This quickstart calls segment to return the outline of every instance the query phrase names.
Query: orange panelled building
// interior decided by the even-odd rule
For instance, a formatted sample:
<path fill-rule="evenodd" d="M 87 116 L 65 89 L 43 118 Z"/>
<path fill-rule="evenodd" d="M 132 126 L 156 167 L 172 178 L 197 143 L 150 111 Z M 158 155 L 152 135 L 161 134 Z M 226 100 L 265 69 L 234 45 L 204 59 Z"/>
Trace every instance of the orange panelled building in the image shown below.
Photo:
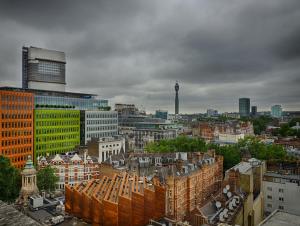
<path fill-rule="evenodd" d="M 147 181 L 145 177 L 132 176 L 125 172 L 121 174 L 114 174 L 112 177 L 104 176 L 100 179 L 94 179 L 87 182 L 83 182 L 73 187 L 66 185 L 65 189 L 65 207 L 67 212 L 72 214 L 79 218 L 83 219 L 94 226 L 141 226 L 149 223 L 149 219 L 159 219 L 165 215 L 165 189 L 155 177 L 152 181 Z"/>
<path fill-rule="evenodd" d="M 9 91 L 5 90 L 0 90 L 0 155 L 3 155 L 9 158 L 12 164 L 16 167 L 21 169 L 25 165 L 28 155 L 31 155 L 33 158 L 33 112 L 34 98 L 32 93 L 24 92 Z"/>

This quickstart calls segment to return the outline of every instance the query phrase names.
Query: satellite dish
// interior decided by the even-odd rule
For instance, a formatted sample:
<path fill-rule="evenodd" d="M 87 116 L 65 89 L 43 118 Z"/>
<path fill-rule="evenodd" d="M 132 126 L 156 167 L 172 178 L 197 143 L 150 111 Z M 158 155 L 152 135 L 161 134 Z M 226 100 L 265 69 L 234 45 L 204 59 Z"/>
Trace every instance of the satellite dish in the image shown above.
<path fill-rule="evenodd" d="M 219 220 L 222 222 L 226 221 L 225 220 L 224 217 L 224 213 L 222 211 L 219 216 Z"/>
<path fill-rule="evenodd" d="M 228 192 L 227 195 L 228 198 L 231 198 L 232 194 L 231 192 Z"/>
<path fill-rule="evenodd" d="M 233 203 L 231 201 L 228 206 L 230 210 L 231 210 L 235 209 L 233 207 Z"/>
<path fill-rule="evenodd" d="M 238 206 L 236 204 L 236 200 L 234 198 L 232 201 L 232 206 L 234 207 Z"/>
<path fill-rule="evenodd" d="M 221 207 L 221 204 L 218 200 L 215 204 L 218 209 Z"/>
<path fill-rule="evenodd" d="M 224 188 L 223 191 L 224 195 L 225 194 L 228 192 L 226 188 Z"/>
<path fill-rule="evenodd" d="M 224 214 L 224 218 L 228 218 L 228 214 L 226 213 L 228 213 L 228 209 L 226 207 L 223 212 Z"/>
<path fill-rule="evenodd" d="M 226 189 L 229 190 L 230 189 L 230 185 L 226 185 Z"/>

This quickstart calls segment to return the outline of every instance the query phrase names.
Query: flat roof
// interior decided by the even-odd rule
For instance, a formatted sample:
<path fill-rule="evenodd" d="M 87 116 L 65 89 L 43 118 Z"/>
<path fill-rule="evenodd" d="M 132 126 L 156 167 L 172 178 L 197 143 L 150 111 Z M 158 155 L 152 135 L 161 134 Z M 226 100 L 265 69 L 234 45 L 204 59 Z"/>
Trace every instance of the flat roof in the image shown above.
<path fill-rule="evenodd" d="M 300 216 L 284 212 L 277 210 L 274 211 L 274 212 L 269 215 L 266 219 L 261 222 L 258 226 L 300 226 Z"/>
<path fill-rule="evenodd" d="M 263 174 L 265 175 L 263 176 L 266 176 L 280 178 L 292 180 L 300 180 L 300 175 L 292 174 L 281 174 L 273 172 L 267 172 Z"/>
<path fill-rule="evenodd" d="M 8 204 L 0 200 L 0 225 L 6 225 L 25 226 L 40 226 L 41 224 L 36 221 L 25 215 L 21 212 L 14 208 L 14 206 L 10 204 Z"/>
<path fill-rule="evenodd" d="M 30 92 L 39 95 L 46 95 L 44 94 L 51 96 L 54 94 L 62 96 L 77 97 L 87 97 L 98 96 L 95 94 L 82 93 L 70 92 L 57 91 L 49 90 L 31 89 L 28 89 L 16 87 L 12 87 L 4 86 L 5 87 L 0 87 L 0 90 L 14 91 L 23 92 Z"/>

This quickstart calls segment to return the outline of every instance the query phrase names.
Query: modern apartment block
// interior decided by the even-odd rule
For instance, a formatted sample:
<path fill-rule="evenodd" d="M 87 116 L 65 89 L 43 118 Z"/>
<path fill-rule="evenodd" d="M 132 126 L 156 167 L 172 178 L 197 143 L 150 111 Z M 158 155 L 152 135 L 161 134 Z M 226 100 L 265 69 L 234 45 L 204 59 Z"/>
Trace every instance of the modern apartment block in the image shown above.
<path fill-rule="evenodd" d="M 65 53 L 63 52 L 34 47 L 22 47 L 22 88 L 38 89 L 47 90 L 61 91 L 65 91 L 66 80 L 65 71 L 65 66 L 66 62 Z"/>
<path fill-rule="evenodd" d="M 28 155 L 33 155 L 33 94 L 24 92 L 15 92 L 6 90 L 1 88 L 0 91 L 0 155 L 3 155 L 9 158 L 12 164 L 13 165 L 18 168 L 23 168 L 27 160 Z"/>
<path fill-rule="evenodd" d="M 80 144 L 80 110 L 62 110 L 58 109 L 54 110 L 50 109 L 34 109 L 34 141 L 35 159 L 39 156 L 53 155 L 68 152 L 74 150 L 74 148 Z"/>
<path fill-rule="evenodd" d="M 118 113 L 115 111 L 97 111 L 93 110 L 95 111 L 82 111 L 80 112 L 81 124 L 81 133 L 80 135 L 81 145 L 86 145 L 88 141 L 89 141 L 93 138 L 97 138 L 112 137 L 118 135 Z"/>

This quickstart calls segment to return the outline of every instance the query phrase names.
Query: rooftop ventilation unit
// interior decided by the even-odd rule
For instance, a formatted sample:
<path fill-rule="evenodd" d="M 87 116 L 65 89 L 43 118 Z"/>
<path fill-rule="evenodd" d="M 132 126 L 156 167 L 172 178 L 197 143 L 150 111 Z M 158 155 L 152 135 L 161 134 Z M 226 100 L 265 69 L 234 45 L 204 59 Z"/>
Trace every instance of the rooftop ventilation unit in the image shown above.
<path fill-rule="evenodd" d="M 230 198 L 231 198 L 232 194 L 230 191 L 227 193 L 227 197 Z"/>
<path fill-rule="evenodd" d="M 217 201 L 215 204 L 218 209 L 221 207 L 221 202 Z"/>

